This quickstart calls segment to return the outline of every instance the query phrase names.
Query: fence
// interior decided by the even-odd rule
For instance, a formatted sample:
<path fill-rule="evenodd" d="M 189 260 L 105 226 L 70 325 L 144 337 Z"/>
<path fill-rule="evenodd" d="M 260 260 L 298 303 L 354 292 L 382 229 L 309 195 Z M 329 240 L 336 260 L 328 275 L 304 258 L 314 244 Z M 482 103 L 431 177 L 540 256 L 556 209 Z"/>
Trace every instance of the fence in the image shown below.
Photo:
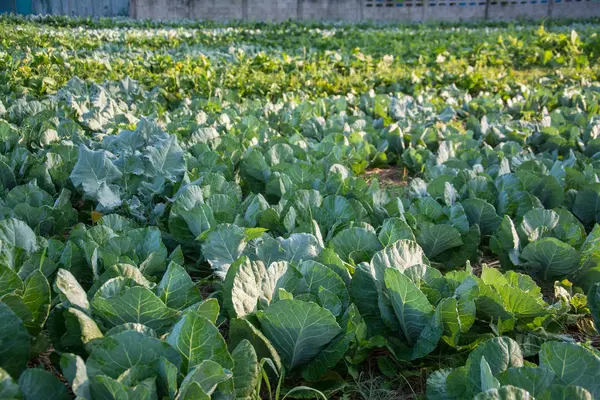
<path fill-rule="evenodd" d="M 470 20 L 569 18 L 600 17 L 600 0 L 0 0 L 0 12 L 8 12 L 81 16 L 129 16 L 135 18 L 170 19 L 192 19 L 225 20 L 239 19 L 280 21 L 289 19 L 308 20 L 386 21 Z"/>

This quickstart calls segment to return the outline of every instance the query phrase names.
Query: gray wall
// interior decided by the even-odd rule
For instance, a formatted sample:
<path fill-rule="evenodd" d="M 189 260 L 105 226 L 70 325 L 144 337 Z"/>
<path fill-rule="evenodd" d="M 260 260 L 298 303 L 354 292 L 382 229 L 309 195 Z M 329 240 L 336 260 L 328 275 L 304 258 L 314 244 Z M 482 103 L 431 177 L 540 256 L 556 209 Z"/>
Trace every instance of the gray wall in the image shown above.
<path fill-rule="evenodd" d="M 503 19 L 582 18 L 600 16 L 600 0 L 31 0 L 31 11 L 35 14 L 42 14 L 80 16 L 130 16 L 134 18 L 228 20 L 238 19 L 280 21 L 289 19 L 312 20 L 379 21 L 473 20 L 484 19 L 496 20 Z"/>
<path fill-rule="evenodd" d="M 129 12 L 129 0 L 32 0 L 32 11 L 34 14 L 57 15 L 80 16 L 93 16 L 97 17 L 110 16 L 128 16 Z"/>
<path fill-rule="evenodd" d="M 240 19 L 278 21 L 290 19 L 311 20 L 382 21 L 468 20 L 487 19 L 493 20 L 506 19 L 578 18 L 600 16 L 600 0 L 130 0 L 130 16 L 136 18 L 171 19 L 189 18 L 193 19 L 224 20 Z"/>

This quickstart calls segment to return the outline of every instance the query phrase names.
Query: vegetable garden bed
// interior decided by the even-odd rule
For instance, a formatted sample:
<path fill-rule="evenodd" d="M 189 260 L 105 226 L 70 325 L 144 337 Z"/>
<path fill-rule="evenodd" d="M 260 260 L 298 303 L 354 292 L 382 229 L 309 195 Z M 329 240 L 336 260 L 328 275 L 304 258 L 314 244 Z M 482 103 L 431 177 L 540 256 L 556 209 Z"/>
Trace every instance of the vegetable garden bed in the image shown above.
<path fill-rule="evenodd" d="M 372 25 L 161 22 L 1 16 L 0 31 L 0 397 L 21 399 L 282 399 L 286 398 L 577 399 L 600 398 L 600 240 L 600 82 L 598 21 L 527 24 L 378 26 Z"/>

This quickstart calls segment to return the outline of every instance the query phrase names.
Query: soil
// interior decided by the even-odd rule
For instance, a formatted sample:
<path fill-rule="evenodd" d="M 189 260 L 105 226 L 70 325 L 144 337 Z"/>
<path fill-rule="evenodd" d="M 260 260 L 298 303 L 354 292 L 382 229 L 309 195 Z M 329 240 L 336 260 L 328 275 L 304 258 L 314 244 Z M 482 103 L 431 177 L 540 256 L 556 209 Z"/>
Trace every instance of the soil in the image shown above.
<path fill-rule="evenodd" d="M 380 183 L 383 188 L 388 188 L 392 187 L 405 186 L 408 184 L 408 172 L 405 168 L 396 166 L 390 166 L 384 169 L 379 168 L 375 168 L 367 170 L 364 175 L 368 182 L 375 178 L 379 180 Z"/>

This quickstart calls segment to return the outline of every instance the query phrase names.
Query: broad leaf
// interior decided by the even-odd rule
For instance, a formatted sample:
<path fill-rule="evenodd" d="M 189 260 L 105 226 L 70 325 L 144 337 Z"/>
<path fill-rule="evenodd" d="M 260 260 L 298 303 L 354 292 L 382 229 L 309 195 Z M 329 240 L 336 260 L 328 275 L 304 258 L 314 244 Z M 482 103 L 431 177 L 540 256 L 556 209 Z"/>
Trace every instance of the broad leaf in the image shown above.
<path fill-rule="evenodd" d="M 393 308 L 404 335 L 409 345 L 414 345 L 423 330 L 433 315 L 433 308 L 426 297 L 412 281 L 398 270 L 390 268 L 385 271 L 385 286 L 388 290 Z"/>
<path fill-rule="evenodd" d="M 6 371 L 12 376 L 19 376 L 21 372 L 26 366 L 29 359 L 30 343 L 29 334 L 23 325 L 23 323 L 11 309 L 1 301 L 0 303 L 0 319 L 2 322 L 0 325 L 0 356 L 0 368 Z"/>
<path fill-rule="evenodd" d="M 181 364 L 181 355 L 168 344 L 158 339 L 154 338 L 133 330 L 128 330 L 104 338 L 93 349 L 86 362 L 88 376 L 93 377 L 100 375 L 105 375 L 116 379 L 124 372 L 135 366 L 145 366 L 149 365 L 163 357 L 177 367 Z"/>
<path fill-rule="evenodd" d="M 90 307 L 86 292 L 72 274 L 68 271 L 63 269 L 59 269 L 55 281 L 55 291 L 58 292 L 62 302 L 67 307 L 71 306 L 76 307 L 85 312 L 89 313 Z"/>
<path fill-rule="evenodd" d="M 486 360 L 484 356 L 481 357 L 480 365 L 481 379 L 480 377 L 481 383 L 481 387 L 483 392 L 493 389 L 499 389 L 500 385 L 499 381 L 494 377 L 492 373 L 489 365 Z"/>
<path fill-rule="evenodd" d="M 463 243 L 461 236 L 458 230 L 452 226 L 448 225 L 432 225 L 421 230 L 421 231 L 417 237 L 417 241 L 429 258 L 434 258 L 445 251 L 455 247 L 461 246 Z"/>
<path fill-rule="evenodd" d="M 351 305 L 341 319 L 340 324 L 343 330 L 339 335 L 335 338 L 312 360 L 303 368 L 302 375 L 306 380 L 313 381 L 320 381 L 328 371 L 336 366 L 344 356 L 348 350 L 353 340 L 361 333 L 357 332 L 364 328 L 360 326 L 364 323 L 355 306 Z"/>
<path fill-rule="evenodd" d="M 565 244 L 554 238 L 543 238 L 527 245 L 523 250 L 520 257 L 525 261 L 524 267 L 533 274 L 546 281 L 553 279 L 563 279 L 576 270 L 578 266 L 579 257 L 579 253 L 569 245 Z"/>
<path fill-rule="evenodd" d="M 201 301 L 202 297 L 199 290 L 194 283 L 184 268 L 171 261 L 157 288 L 157 294 L 166 306 L 173 309 L 179 310 Z"/>
<path fill-rule="evenodd" d="M 454 298 L 446 298 L 441 301 L 438 307 L 441 307 L 441 316 L 445 332 L 449 335 L 450 344 L 456 347 L 461 333 L 467 333 L 475 321 L 476 307 L 474 301 L 467 298 L 457 300 Z"/>
<path fill-rule="evenodd" d="M 19 379 L 19 386 L 25 400 L 36 400 L 40 399 L 57 400 L 67 400 L 71 399 L 71 395 L 69 394 L 66 385 L 50 372 L 45 370 L 35 368 L 31 368 L 23 372 Z"/>
<path fill-rule="evenodd" d="M 385 246 L 391 245 L 397 241 L 402 239 L 415 241 L 415 237 L 412 230 L 407 223 L 403 220 L 399 218 L 387 218 L 384 222 L 378 235 L 380 242 Z"/>
<path fill-rule="evenodd" d="M 174 398 L 177 391 L 179 373 L 178 368 L 162 356 L 156 363 L 157 377 L 156 383 L 159 396 L 171 398 Z"/>
<path fill-rule="evenodd" d="M 80 357 L 73 354 L 66 353 L 61 355 L 60 362 L 60 366 L 63 374 L 69 383 L 70 387 L 79 399 L 86 400 L 91 400 L 91 395 L 89 389 L 89 383 L 87 373 L 87 371 L 84 360 Z"/>
<path fill-rule="evenodd" d="M 225 341 L 216 327 L 206 318 L 194 312 L 187 312 L 173 328 L 166 340 L 171 346 L 179 351 L 182 357 L 182 363 L 181 370 L 186 373 L 205 360 L 211 360 L 218 363 L 227 368 L 233 368 L 233 361 L 227 349 Z"/>
<path fill-rule="evenodd" d="M 102 202 L 100 198 L 105 196 L 109 193 L 115 195 L 111 190 L 109 185 L 121 178 L 122 174 L 119 170 L 113 163 L 107 154 L 111 154 L 103 150 L 91 150 L 82 144 L 79 148 L 78 160 L 70 175 L 71 180 L 74 186 L 82 186 L 86 195 L 95 200 Z"/>
<path fill-rule="evenodd" d="M 259 359 L 267 358 L 272 360 L 278 370 L 281 370 L 281 360 L 279 355 L 271 343 L 262 332 L 246 319 L 231 319 L 230 323 L 228 341 L 229 348 L 232 352 L 237 347 L 242 340 L 248 340 L 252 345 L 256 352 Z"/>
<path fill-rule="evenodd" d="M 498 374 L 497 378 L 502 385 L 510 385 L 518 387 L 528 391 L 532 396 L 537 397 L 542 395 L 550 385 L 554 379 L 555 375 L 551 370 L 544 368 L 537 367 L 523 366 L 524 367 L 510 368 L 503 372 Z"/>
<path fill-rule="evenodd" d="M 579 190 L 576 197 L 573 205 L 572 212 L 587 226 L 600 222 L 600 183 L 592 183 Z"/>
<path fill-rule="evenodd" d="M 374 255 L 371 261 L 372 269 L 377 282 L 383 285 L 384 279 L 384 273 L 388 268 L 392 268 L 402 272 L 415 265 L 428 265 L 429 261 L 425 255 L 423 250 L 416 242 L 409 240 L 399 240 L 392 245 L 385 248 Z"/>
<path fill-rule="evenodd" d="M 594 400 L 594 398 L 590 392 L 583 388 L 578 386 L 566 386 L 555 384 L 553 384 L 544 392 L 542 396 L 537 397 L 536 399 L 543 400 Z"/>
<path fill-rule="evenodd" d="M 540 352 L 540 367 L 549 369 L 555 373 L 555 382 L 567 386 L 573 385 L 582 387 L 587 390 L 595 397 L 600 396 L 600 385 L 598 385 L 600 378 L 600 358 L 590 351 L 579 345 L 573 343 L 547 342 L 542 345 Z"/>
<path fill-rule="evenodd" d="M 345 261 L 354 264 L 358 264 L 361 262 L 370 260 L 374 253 L 383 247 L 376 234 L 364 228 L 355 227 L 343 231 L 339 233 L 330 241 L 329 246 Z"/>
<path fill-rule="evenodd" d="M 182 382 L 179 393 L 177 397 L 178 400 L 194 400 L 209 399 L 219 384 L 232 378 L 232 371 L 225 369 L 217 363 L 211 360 L 204 360 L 190 371 Z"/>
<path fill-rule="evenodd" d="M 559 215 L 555 212 L 551 210 L 538 209 L 534 209 L 529 211 L 523 216 L 523 220 L 521 224 L 521 229 L 528 241 L 534 241 L 544 236 L 558 225 L 559 221 Z"/>
<path fill-rule="evenodd" d="M 461 203 L 464 209 L 470 224 L 478 224 L 483 235 L 491 235 L 499 226 L 501 222 L 501 219 L 496 212 L 495 208 L 484 200 L 474 198 L 465 200 Z"/>
<path fill-rule="evenodd" d="M 8 373 L 4 370 L 0 368 L 0 398 L 4 398 L 9 399 L 16 398 L 20 395 L 20 391 L 18 385 Z"/>
<path fill-rule="evenodd" d="M 269 306 L 266 310 L 257 313 L 264 334 L 273 344 L 289 369 L 293 369 L 310 361 L 336 336 L 340 333 L 341 329 L 331 312 L 311 302 L 305 302 L 298 300 L 281 300 Z"/>
<path fill-rule="evenodd" d="M 37 332 L 41 329 L 47 318 L 50 310 L 51 294 L 50 286 L 44 274 L 39 269 L 30 275 L 24 282 L 25 287 L 22 298 L 24 303 L 32 314 L 32 320 L 25 322 L 25 326 L 33 333 Z"/>
<path fill-rule="evenodd" d="M 248 400 L 252 399 L 253 393 L 255 392 L 256 386 L 260 377 L 260 370 L 256 353 L 251 343 L 247 340 L 242 340 L 231 354 L 234 362 L 233 376 L 236 399 Z"/>
<path fill-rule="evenodd" d="M 0 298 L 2 298 L 5 294 L 14 293 L 16 292 L 21 293 L 23 289 L 23 283 L 21 279 L 17 273 L 12 269 L 4 264 L 0 263 Z"/>
<path fill-rule="evenodd" d="M 179 145 L 176 136 L 170 135 L 163 140 L 158 141 L 152 146 L 148 146 L 146 155 L 148 168 L 147 173 L 151 176 L 162 176 L 171 181 L 175 181 L 182 176 L 186 169 L 183 151 Z"/>
<path fill-rule="evenodd" d="M 600 225 L 596 224 L 585 240 L 581 248 L 581 252 L 579 262 L 579 268 L 572 277 L 573 281 L 581 286 L 585 290 L 589 290 L 592 284 L 600 280 Z"/>
<path fill-rule="evenodd" d="M 274 261 L 288 261 L 290 264 L 295 265 L 303 261 L 316 259 L 319 255 L 322 249 L 321 243 L 319 242 L 318 238 L 311 234 L 303 233 L 294 233 L 286 239 L 280 238 L 282 237 L 277 238 L 278 247 L 282 252 L 282 257 Z"/>
<path fill-rule="evenodd" d="M 19 249 L 27 253 L 31 253 L 37 250 L 37 242 L 35 234 L 28 225 L 22 221 L 12 218 L 1 220 L 0 223 L 0 240 L 3 244 L 3 246 L 11 246 L 17 249 Z"/>
<path fill-rule="evenodd" d="M 135 286 L 130 288 L 124 288 L 110 297 L 104 297 L 101 292 L 98 292 L 92 301 L 92 307 L 95 313 L 110 327 L 126 323 L 139 323 L 147 326 L 155 330 L 160 333 L 166 332 L 175 321 L 177 316 L 177 312 L 169 308 L 155 295 L 151 291 L 144 287 Z"/>
<path fill-rule="evenodd" d="M 229 266 L 241 256 L 243 251 L 246 246 L 245 235 L 243 229 L 235 225 L 229 224 L 220 224 L 214 229 L 208 232 L 202 246 L 202 251 L 204 256 L 208 261 L 217 276 L 224 280 Z"/>
<path fill-rule="evenodd" d="M 502 387 L 498 389 L 492 389 L 488 391 L 480 393 L 474 397 L 474 400 L 533 400 L 534 398 L 526 391 L 517 387 L 508 385 Z"/>
<path fill-rule="evenodd" d="M 309 292 L 315 296 L 319 296 L 321 287 L 338 297 L 342 303 L 342 307 L 346 307 L 349 301 L 348 293 L 344 282 L 339 275 L 329 268 L 319 263 L 312 261 L 304 261 L 298 268 L 303 278 Z"/>
<path fill-rule="evenodd" d="M 481 359 L 485 357 L 491 373 L 493 377 L 511 367 L 523 367 L 523 357 L 519 345 L 512 339 L 505 337 L 497 337 L 486 341 L 469 354 L 466 365 L 468 387 L 471 393 L 476 394 L 486 389 L 481 379 L 482 374 L 481 367 Z"/>
<path fill-rule="evenodd" d="M 251 261 L 246 257 L 242 257 L 232 264 L 227 272 L 224 284 L 224 299 L 223 303 L 228 315 L 232 318 L 240 318 L 250 313 L 256 311 L 259 298 L 263 295 L 261 284 L 267 272 L 264 264 L 260 261 Z"/>
<path fill-rule="evenodd" d="M 587 304 L 596 325 L 596 329 L 600 332 L 600 281 L 592 286 L 588 292 L 587 297 Z"/>

